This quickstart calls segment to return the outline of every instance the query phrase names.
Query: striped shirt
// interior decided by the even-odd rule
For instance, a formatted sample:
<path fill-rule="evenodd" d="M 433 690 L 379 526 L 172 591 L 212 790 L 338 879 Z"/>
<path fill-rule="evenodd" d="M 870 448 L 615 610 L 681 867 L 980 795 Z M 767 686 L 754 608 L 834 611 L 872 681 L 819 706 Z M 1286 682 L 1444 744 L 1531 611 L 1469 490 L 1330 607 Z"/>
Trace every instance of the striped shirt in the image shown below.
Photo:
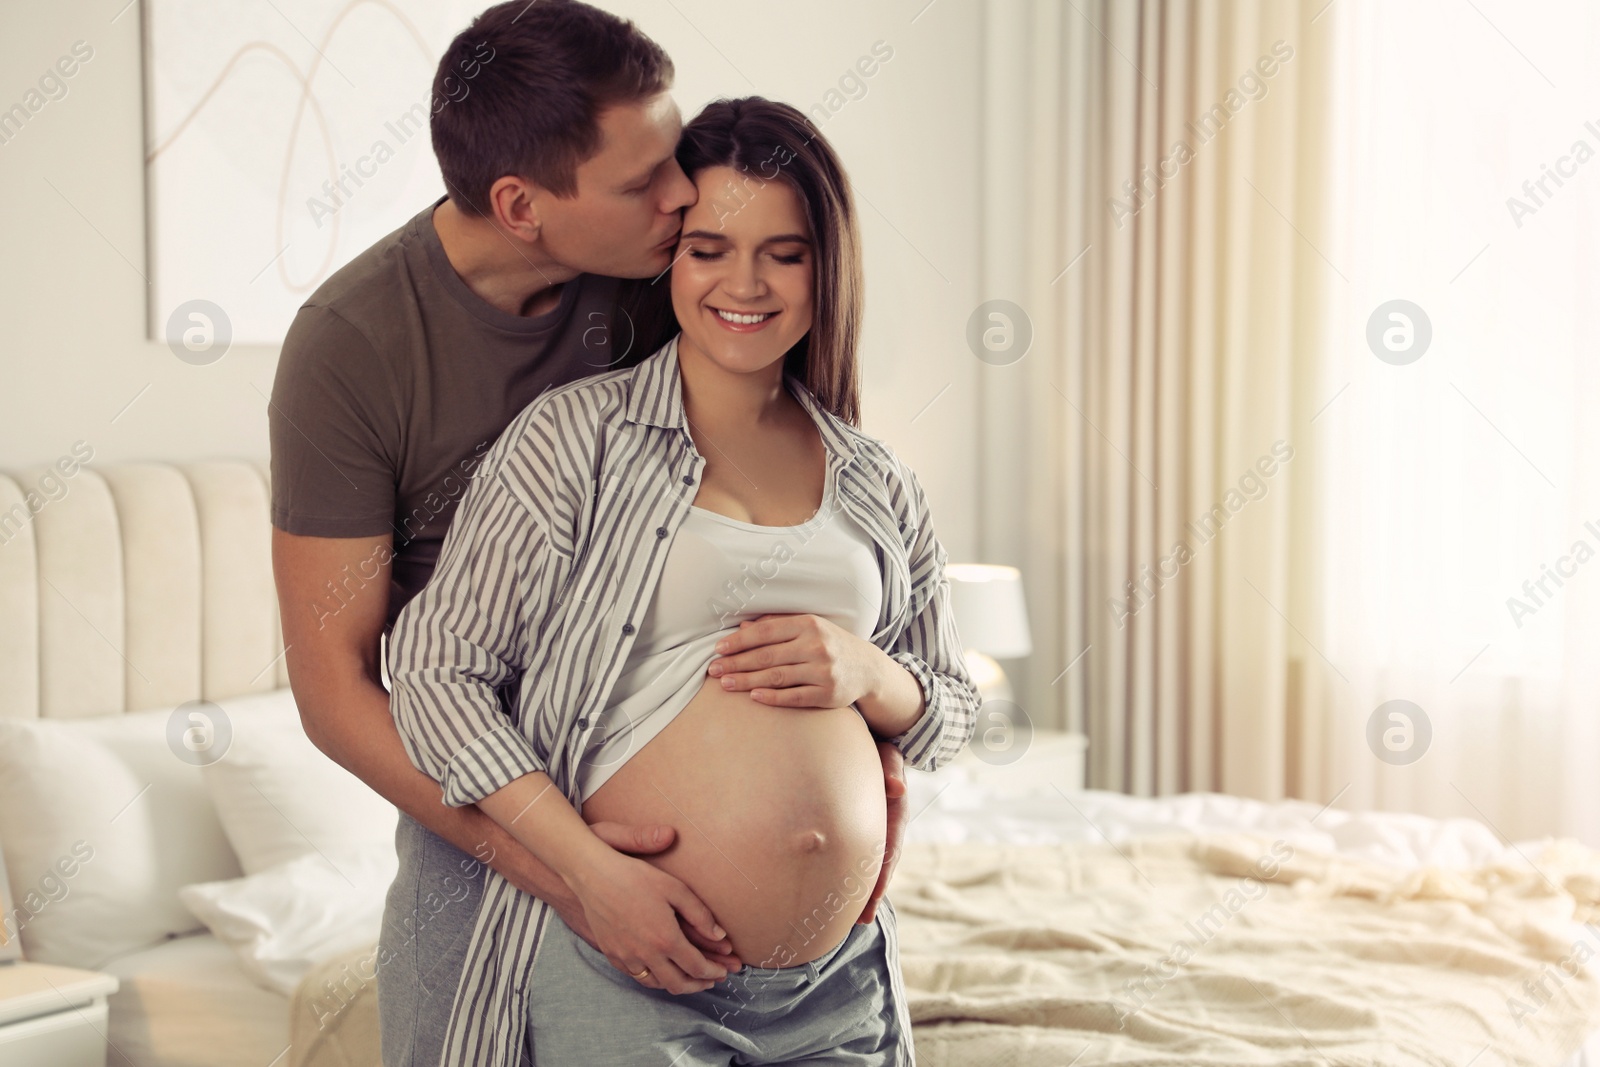
<path fill-rule="evenodd" d="M 472 804 L 528 773 L 544 771 L 577 808 L 579 766 L 656 587 L 673 536 L 690 511 L 705 463 L 689 435 L 674 340 L 636 366 L 580 380 L 545 393 L 516 417 L 485 457 L 446 536 L 437 568 L 422 592 L 399 615 L 390 642 L 391 707 L 405 748 L 416 767 L 441 782 L 446 805 Z M 927 503 L 915 478 L 887 446 L 825 411 L 800 382 L 787 374 L 784 381 L 817 424 L 844 507 L 875 541 L 884 588 L 873 642 L 919 681 L 926 709 L 913 727 L 892 740 L 911 766 L 931 770 L 960 750 L 973 733 L 979 696 L 965 668 L 949 602 L 945 551 L 934 535 Z M 452 1011 L 441 1067 L 517 1066 L 524 1039 L 526 995 L 540 938 L 555 916 L 547 904 L 517 889 L 491 868 Z"/>

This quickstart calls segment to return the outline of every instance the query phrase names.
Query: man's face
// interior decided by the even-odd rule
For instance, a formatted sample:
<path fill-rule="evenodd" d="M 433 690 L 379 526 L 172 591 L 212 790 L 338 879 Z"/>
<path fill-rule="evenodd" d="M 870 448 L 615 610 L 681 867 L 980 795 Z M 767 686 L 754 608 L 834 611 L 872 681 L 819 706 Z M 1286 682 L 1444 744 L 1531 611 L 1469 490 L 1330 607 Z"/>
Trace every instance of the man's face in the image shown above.
<path fill-rule="evenodd" d="M 577 194 L 565 200 L 539 188 L 533 198 L 540 217 L 542 243 L 557 261 L 582 272 L 618 277 L 654 277 L 670 266 L 684 208 L 696 201 L 696 188 L 679 167 L 674 156 L 682 125 L 678 108 L 666 92 L 643 101 L 609 107 L 598 117 L 603 140 L 599 151 L 576 169 Z"/>

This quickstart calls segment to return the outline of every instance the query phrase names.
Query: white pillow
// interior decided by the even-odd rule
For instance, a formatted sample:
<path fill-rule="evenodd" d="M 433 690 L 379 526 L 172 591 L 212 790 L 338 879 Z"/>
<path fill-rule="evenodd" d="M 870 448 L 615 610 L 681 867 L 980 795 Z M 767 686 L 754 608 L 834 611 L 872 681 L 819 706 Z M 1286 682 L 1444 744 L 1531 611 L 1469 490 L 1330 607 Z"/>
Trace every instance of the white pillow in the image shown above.
<path fill-rule="evenodd" d="M 177 757 L 167 741 L 173 708 L 72 720 L 0 720 L 0 837 L 15 910 L 9 919 L 19 926 L 25 954 L 35 961 L 93 969 L 117 954 L 200 928 L 178 899 L 177 888 L 192 882 L 236 877 L 242 872 L 207 795 L 199 768 Z"/>
<path fill-rule="evenodd" d="M 324 855 L 312 853 L 242 879 L 183 887 L 179 894 L 184 904 L 222 941 L 234 949 L 244 970 L 261 986 L 289 995 L 312 966 L 335 955 L 375 943 L 380 933 L 386 892 L 397 871 L 395 848 L 387 845 L 381 848 L 340 849 Z"/>
<path fill-rule="evenodd" d="M 267 694 L 219 702 L 228 716 L 232 737 L 223 756 L 203 768 L 204 780 L 224 829 L 246 874 L 256 874 L 309 854 L 378 847 L 393 852 L 398 809 L 323 753 L 307 738 L 289 688 Z"/>

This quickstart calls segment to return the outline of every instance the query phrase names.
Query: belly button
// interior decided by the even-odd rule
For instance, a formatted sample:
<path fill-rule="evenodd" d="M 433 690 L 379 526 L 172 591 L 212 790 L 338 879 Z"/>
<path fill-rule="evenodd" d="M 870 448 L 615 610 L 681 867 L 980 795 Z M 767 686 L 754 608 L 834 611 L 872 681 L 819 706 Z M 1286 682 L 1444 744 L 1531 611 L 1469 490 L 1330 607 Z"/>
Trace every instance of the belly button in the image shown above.
<path fill-rule="evenodd" d="M 827 847 L 827 838 L 822 832 L 815 830 L 807 830 L 799 833 L 796 840 L 798 852 L 807 853 L 819 852 Z"/>

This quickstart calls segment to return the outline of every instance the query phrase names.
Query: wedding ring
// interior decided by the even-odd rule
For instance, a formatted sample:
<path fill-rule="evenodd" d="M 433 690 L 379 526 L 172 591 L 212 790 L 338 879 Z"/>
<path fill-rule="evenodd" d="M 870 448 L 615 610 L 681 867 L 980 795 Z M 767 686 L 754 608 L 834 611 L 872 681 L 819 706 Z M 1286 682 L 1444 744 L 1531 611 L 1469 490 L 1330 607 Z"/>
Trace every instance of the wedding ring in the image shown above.
<path fill-rule="evenodd" d="M 630 972 L 631 976 L 637 980 L 641 980 L 650 976 L 650 971 L 647 967 L 636 973 Z"/>

